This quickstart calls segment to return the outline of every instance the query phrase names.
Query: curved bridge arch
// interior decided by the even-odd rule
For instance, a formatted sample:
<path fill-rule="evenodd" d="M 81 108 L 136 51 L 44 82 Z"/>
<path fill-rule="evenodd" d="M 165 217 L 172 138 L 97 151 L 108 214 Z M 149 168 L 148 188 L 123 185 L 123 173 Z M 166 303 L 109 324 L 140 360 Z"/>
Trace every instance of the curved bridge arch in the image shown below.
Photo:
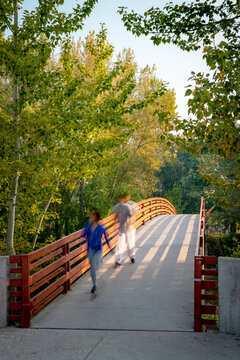
<path fill-rule="evenodd" d="M 18 274 L 17 278 L 10 279 L 10 287 L 18 288 L 18 291 L 10 291 L 9 321 L 20 321 L 22 327 L 29 327 L 31 318 L 61 293 L 66 293 L 71 289 L 71 284 L 87 271 L 90 267 L 87 257 L 87 248 L 86 241 L 82 238 L 83 228 L 74 233 L 64 237 L 53 243 L 31 253 L 24 255 L 10 255 L 10 263 L 16 264 L 16 267 L 10 269 L 10 273 Z M 160 215 L 175 215 L 176 211 L 173 205 L 167 199 L 155 197 L 139 201 L 137 204 L 140 208 L 136 215 L 136 227 L 138 228 L 143 225 L 149 220 Z M 113 214 L 100 221 L 108 228 L 112 248 L 116 246 L 118 237 L 118 227 L 115 223 Z M 109 251 L 107 244 L 103 243 L 103 255 L 105 256 Z"/>

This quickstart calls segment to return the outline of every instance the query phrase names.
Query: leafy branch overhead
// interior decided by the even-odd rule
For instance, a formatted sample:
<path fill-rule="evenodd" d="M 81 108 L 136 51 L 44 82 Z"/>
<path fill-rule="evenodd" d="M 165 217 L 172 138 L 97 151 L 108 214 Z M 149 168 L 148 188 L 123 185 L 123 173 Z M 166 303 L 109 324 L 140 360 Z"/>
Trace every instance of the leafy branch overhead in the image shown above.
<path fill-rule="evenodd" d="M 194 86 L 189 85 L 185 95 L 190 97 L 188 104 L 189 119 L 178 122 L 176 129 L 183 131 L 180 139 L 186 148 L 195 154 L 208 152 L 217 154 L 223 157 L 238 156 L 240 149 L 240 133 L 239 129 L 240 113 L 240 32 L 240 2 L 231 0 L 215 1 L 217 0 L 203 1 L 198 0 L 188 4 L 184 2 L 180 5 L 169 2 L 162 8 L 151 8 L 142 15 L 123 7 L 118 10 L 127 29 L 137 36 L 144 35 L 150 37 L 154 44 L 158 45 L 162 43 L 172 43 L 187 51 L 203 49 L 203 57 L 209 68 L 209 74 L 193 73 L 190 79 Z"/>
<path fill-rule="evenodd" d="M 197 1 L 187 4 L 184 2 L 180 5 L 169 2 L 162 9 L 153 7 L 147 11 L 142 15 L 138 14 L 132 10 L 129 12 L 126 7 L 120 7 L 118 12 L 122 15 L 122 20 L 126 28 L 138 36 L 143 35 L 149 35 L 154 44 L 158 45 L 161 43 L 172 43 L 177 45 L 183 50 L 196 50 L 202 47 L 201 41 L 206 45 L 212 44 L 212 37 L 220 33 L 226 38 L 234 38 L 239 35 L 240 17 L 240 5 L 239 1 L 227 0 L 222 1 L 212 0 L 205 1 L 195 0 Z"/>

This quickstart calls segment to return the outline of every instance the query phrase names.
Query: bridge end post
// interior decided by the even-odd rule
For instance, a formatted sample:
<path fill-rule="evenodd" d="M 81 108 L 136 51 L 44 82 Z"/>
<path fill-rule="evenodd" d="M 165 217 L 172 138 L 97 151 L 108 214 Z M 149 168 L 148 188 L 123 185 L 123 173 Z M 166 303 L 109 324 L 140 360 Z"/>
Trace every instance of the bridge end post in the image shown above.
<path fill-rule="evenodd" d="M 197 332 L 201 332 L 202 328 L 201 311 L 201 279 L 202 261 L 202 257 L 199 256 L 195 256 L 194 259 L 194 331 Z"/>
<path fill-rule="evenodd" d="M 146 224 L 145 223 L 144 216 L 145 216 L 144 207 L 144 202 L 142 205 L 142 210 L 143 208 L 142 212 L 142 216 L 143 220 L 142 221 L 142 225 Z"/>
<path fill-rule="evenodd" d="M 24 328 L 29 328 L 30 326 L 30 320 L 31 316 L 30 311 L 30 274 L 29 263 L 29 259 L 28 255 L 22 255 L 22 306 L 22 317 L 21 326 Z"/>

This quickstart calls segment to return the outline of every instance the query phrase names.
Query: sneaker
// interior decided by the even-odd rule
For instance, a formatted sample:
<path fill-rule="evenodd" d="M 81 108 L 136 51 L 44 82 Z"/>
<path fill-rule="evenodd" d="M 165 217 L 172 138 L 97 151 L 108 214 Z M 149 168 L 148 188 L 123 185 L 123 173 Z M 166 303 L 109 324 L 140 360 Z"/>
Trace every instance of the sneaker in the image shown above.
<path fill-rule="evenodd" d="M 135 259 L 133 258 L 131 258 L 131 263 L 135 264 L 133 263 L 135 263 Z"/>
<path fill-rule="evenodd" d="M 114 268 L 118 268 L 121 267 L 121 263 L 119 262 L 115 262 Z"/>
<path fill-rule="evenodd" d="M 96 293 L 97 291 L 97 286 L 95 284 L 91 290 L 91 293 Z"/>

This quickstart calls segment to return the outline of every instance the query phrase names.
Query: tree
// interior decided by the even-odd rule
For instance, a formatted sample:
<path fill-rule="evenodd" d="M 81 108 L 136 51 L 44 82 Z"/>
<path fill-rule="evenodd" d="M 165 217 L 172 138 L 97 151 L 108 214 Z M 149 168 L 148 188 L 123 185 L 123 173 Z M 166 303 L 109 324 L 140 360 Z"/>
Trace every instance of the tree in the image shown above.
<path fill-rule="evenodd" d="M 215 1 L 217 0 L 203 1 L 198 0 L 193 3 L 179 5 L 171 3 L 166 4 L 162 10 L 158 8 L 151 8 L 142 15 L 133 12 L 129 12 L 123 7 L 119 10 L 126 28 L 138 36 L 143 35 L 149 35 L 154 44 L 167 43 L 172 43 L 187 51 L 196 50 L 203 47 L 204 59 L 212 72 L 211 76 L 200 73 L 196 74 L 192 73 L 191 80 L 195 81 L 195 89 L 188 88 L 186 95 L 192 97 L 188 102 L 190 118 L 181 122 L 176 126 L 176 130 L 183 130 L 183 142 L 188 150 L 196 154 L 203 152 L 210 152 L 225 157 L 239 155 L 240 145 L 239 129 L 240 79 L 240 62 L 239 58 L 240 44 L 239 37 L 240 15 L 240 2 L 231 0 Z"/>
<path fill-rule="evenodd" d="M 107 215 L 119 192 L 125 190 L 144 195 L 147 190 L 147 186 L 153 186 L 156 161 L 158 163 L 160 135 L 164 137 L 162 129 L 167 130 L 163 125 L 160 131 L 158 116 L 154 113 L 158 110 L 168 112 L 173 116 L 175 109 L 174 93 L 169 90 L 165 93 L 165 84 L 154 77 L 154 70 L 147 67 L 139 72 L 131 50 L 124 50 L 119 55 L 115 64 L 110 62 L 109 67 L 108 79 L 112 79 L 114 85 L 111 89 L 108 85 L 106 93 L 99 93 L 97 104 L 98 108 L 97 115 L 104 109 L 106 116 L 109 112 L 109 117 L 105 128 L 100 128 L 100 122 L 95 123 L 96 131 L 91 132 L 91 142 L 92 146 L 89 156 L 93 155 L 96 150 L 99 156 L 90 164 L 93 171 L 94 170 L 92 178 L 89 172 L 82 178 L 77 187 L 76 195 L 80 200 L 81 207 L 80 226 L 84 223 L 91 207 L 96 206 L 102 211 L 103 215 Z M 91 56 L 87 64 L 95 64 Z M 111 75 L 113 71 L 117 74 L 116 78 Z M 116 73 L 115 66 L 122 71 Z M 88 107 L 91 108 L 91 102 L 88 101 Z M 84 59 L 89 58 L 85 52 Z M 170 127 L 170 114 L 169 116 L 169 129 Z M 92 75 L 92 81 L 96 78 Z M 90 118 L 88 115 L 88 123 Z"/>
<path fill-rule="evenodd" d="M 207 182 L 201 178 L 199 167 L 199 159 L 196 158 L 191 154 L 175 149 L 165 154 L 164 160 L 164 164 L 160 169 L 157 174 L 159 181 L 157 185 L 158 191 L 154 195 L 166 198 L 173 203 L 178 213 L 186 213 L 191 214 L 199 212 L 200 207 L 201 195 L 203 197 L 208 188 Z M 208 206 L 211 206 L 211 199 L 208 199 Z"/>
<path fill-rule="evenodd" d="M 8 116 L 8 126 L 12 129 L 11 146 L 15 148 L 12 152 L 11 177 L 11 189 L 9 205 L 9 214 L 7 238 L 8 248 L 9 253 L 14 253 L 14 245 L 13 241 L 14 237 L 15 217 L 16 206 L 19 182 L 19 176 L 21 172 L 21 162 L 22 142 L 25 135 L 23 132 L 24 126 L 22 114 L 27 104 L 36 102 L 39 89 L 37 85 L 41 78 L 42 72 L 50 55 L 52 50 L 57 46 L 63 35 L 67 35 L 74 31 L 82 28 L 84 19 L 89 15 L 93 7 L 97 1 L 91 0 L 85 1 L 82 6 L 77 5 L 72 14 L 66 15 L 58 11 L 57 6 L 63 4 L 64 0 L 40 1 L 35 10 L 30 12 L 26 10 L 23 11 L 21 22 L 20 24 L 18 18 L 20 6 L 24 0 L 4 1 L 0 0 L 0 51 L 2 55 L 0 61 L 0 76 L 5 78 L 12 89 L 12 94 L 8 108 L 1 104 L 0 105 L 2 111 L 0 115 L 4 117 Z M 7 35 L 10 31 L 11 35 Z"/>
<path fill-rule="evenodd" d="M 234 158 L 228 158 L 223 160 L 222 158 L 214 156 L 205 155 L 200 159 L 199 170 L 201 175 L 209 184 L 208 190 L 206 192 L 207 199 L 211 199 L 217 206 L 213 214 L 213 218 L 218 219 L 218 221 L 224 221 L 226 228 L 230 226 L 231 232 L 235 233 L 237 224 L 239 224 L 240 210 L 240 180 L 239 161 Z"/>
<path fill-rule="evenodd" d="M 128 50 L 123 51 L 115 62 L 112 61 L 113 48 L 107 41 L 105 28 L 98 34 L 91 33 L 84 42 L 73 42 L 66 38 L 62 43 L 57 57 L 54 53 L 41 70 L 41 77 L 34 87 L 34 100 L 28 101 L 22 109 L 19 126 L 21 133 L 21 160 L 19 167 L 21 174 L 18 190 L 18 211 L 16 215 L 15 231 L 16 235 L 15 247 L 17 252 L 28 252 L 29 248 L 58 238 L 65 234 L 76 230 L 79 225 L 78 212 L 78 198 L 82 198 L 77 191 L 86 183 L 90 183 L 93 177 L 111 166 L 112 149 L 116 149 L 130 140 L 137 128 L 133 115 L 156 101 L 165 93 L 165 84 L 154 79 L 145 84 L 144 91 L 140 92 L 137 68 L 132 52 Z M 6 219 L 6 200 L 10 193 L 9 177 L 11 179 L 12 153 L 11 132 L 6 114 L 0 118 L 3 125 L 1 140 L 1 169 L 4 175 L 1 185 L 1 203 L 0 219 L 4 225 L 0 230 L 5 239 Z M 4 89 L 3 97 L 7 99 L 7 80 L 3 77 L 1 84 Z M 5 142 L 3 136 L 10 141 Z"/>

